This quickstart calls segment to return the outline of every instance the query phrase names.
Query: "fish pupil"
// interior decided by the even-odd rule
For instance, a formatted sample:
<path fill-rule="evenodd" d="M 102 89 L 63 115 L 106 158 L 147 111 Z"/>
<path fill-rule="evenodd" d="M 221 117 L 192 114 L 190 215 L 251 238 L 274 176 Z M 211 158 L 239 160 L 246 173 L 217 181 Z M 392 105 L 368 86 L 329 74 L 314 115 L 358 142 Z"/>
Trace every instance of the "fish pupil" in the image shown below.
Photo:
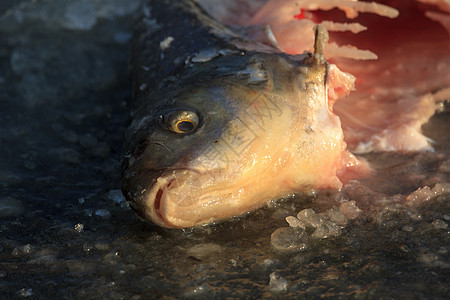
<path fill-rule="evenodd" d="M 178 131 L 183 132 L 185 133 L 190 132 L 194 129 L 194 124 L 190 121 L 184 120 L 179 122 L 178 122 L 176 126 L 177 126 Z"/>

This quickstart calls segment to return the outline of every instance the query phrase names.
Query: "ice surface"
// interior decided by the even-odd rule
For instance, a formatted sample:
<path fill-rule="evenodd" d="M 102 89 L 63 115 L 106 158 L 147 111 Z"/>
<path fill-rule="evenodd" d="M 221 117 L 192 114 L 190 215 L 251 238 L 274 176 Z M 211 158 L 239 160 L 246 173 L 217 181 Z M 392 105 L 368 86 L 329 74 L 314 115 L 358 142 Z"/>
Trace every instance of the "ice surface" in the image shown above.
<path fill-rule="evenodd" d="M 65 9 L 64 16 L 61 23 L 63 27 L 69 29 L 84 30 L 88 30 L 92 28 L 96 23 L 97 18 L 97 14 L 95 10 L 95 2 L 89 1 L 79 1 L 77 2 L 73 2 L 68 4 Z"/>
<path fill-rule="evenodd" d="M 4 170 L 0 170 L 0 186 L 5 187 L 19 183 L 21 180 L 21 178 L 17 175 L 14 172 L 3 169 Z"/>
<path fill-rule="evenodd" d="M 116 32 L 114 35 L 114 41 L 115 41 L 120 44 L 125 44 L 131 41 L 132 37 L 132 35 L 130 32 L 124 31 L 122 32 Z"/>
<path fill-rule="evenodd" d="M 52 151 L 58 158 L 61 161 L 66 163 L 79 164 L 81 161 L 81 156 L 77 150 L 69 148 L 59 148 L 61 149 L 56 149 Z"/>
<path fill-rule="evenodd" d="M 205 244 L 200 244 L 193 246 L 186 250 L 187 255 L 195 257 L 199 259 L 212 255 L 216 255 L 223 250 L 221 246 L 217 244 L 209 243 L 203 243 Z"/>
<path fill-rule="evenodd" d="M 440 164 L 439 169 L 442 172 L 450 173 L 450 159 L 448 159 L 446 160 Z"/>
<path fill-rule="evenodd" d="M 190 298 L 195 298 L 193 299 L 200 297 L 205 297 L 206 295 L 211 293 L 211 290 L 209 286 L 205 284 L 203 285 L 201 285 L 183 294 L 183 297 Z"/>
<path fill-rule="evenodd" d="M 24 211 L 24 207 L 21 201 L 15 198 L 11 197 L 4 197 L 0 198 L 0 217 L 15 216 L 20 216 Z"/>
<path fill-rule="evenodd" d="M 121 0 L 109 0 L 105 1 L 99 1 L 96 3 L 97 7 L 97 13 L 99 17 L 109 19 L 113 19 L 119 17 L 123 17 L 135 13 L 141 4 L 141 0 L 129 0 L 125 1 Z"/>
<path fill-rule="evenodd" d="M 191 298 L 249 299 L 280 298 L 404 298 L 445 299 L 448 295 L 448 225 L 450 218 L 448 187 L 449 177 L 449 155 L 448 108 L 423 129 L 436 143 L 434 153 L 367 154 L 367 158 L 377 170 L 376 178 L 349 182 L 340 193 L 330 192 L 293 196 L 237 219 L 219 224 L 182 231 L 162 229 L 140 220 L 126 205 L 120 192 L 120 160 L 124 131 L 130 120 L 130 98 L 129 45 L 138 0 L 81 1 L 6 0 L 0 2 L 0 135 L 0 298 L 75 299 L 95 299 L 101 296 L 108 299 Z M 93 4 L 95 15 L 75 16 L 77 5 L 79 12 Z M 66 12 L 70 7 L 76 29 L 69 29 Z"/>

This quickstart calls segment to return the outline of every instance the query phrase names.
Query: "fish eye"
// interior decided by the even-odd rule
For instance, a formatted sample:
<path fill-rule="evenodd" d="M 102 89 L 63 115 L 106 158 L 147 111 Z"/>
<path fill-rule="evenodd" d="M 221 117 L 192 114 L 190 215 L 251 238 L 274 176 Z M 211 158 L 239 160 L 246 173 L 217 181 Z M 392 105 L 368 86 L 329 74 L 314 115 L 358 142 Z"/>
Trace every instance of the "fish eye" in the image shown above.
<path fill-rule="evenodd" d="M 199 119 L 198 115 L 194 112 L 190 111 L 177 111 L 169 115 L 168 122 L 168 128 L 172 131 L 176 133 L 185 134 L 192 132 L 197 129 L 199 123 Z"/>

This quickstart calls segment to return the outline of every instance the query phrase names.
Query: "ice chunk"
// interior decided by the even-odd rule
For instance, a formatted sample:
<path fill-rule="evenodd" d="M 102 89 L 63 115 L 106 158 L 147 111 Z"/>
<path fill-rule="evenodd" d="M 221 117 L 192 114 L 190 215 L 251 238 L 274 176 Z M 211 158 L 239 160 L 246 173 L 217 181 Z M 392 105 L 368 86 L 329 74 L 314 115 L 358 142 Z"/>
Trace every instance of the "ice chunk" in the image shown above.
<path fill-rule="evenodd" d="M 283 219 L 289 216 L 289 211 L 287 209 L 281 208 L 279 208 L 275 210 L 271 216 L 272 219 L 277 220 Z"/>
<path fill-rule="evenodd" d="M 325 238 L 338 235 L 343 227 L 347 224 L 347 219 L 343 213 L 336 207 L 334 207 L 329 210 L 323 213 L 317 214 L 311 209 L 306 209 L 299 212 L 296 218 L 292 216 L 288 216 L 286 220 L 292 228 L 299 228 L 304 229 L 313 228 L 314 230 L 310 237 L 319 238 Z"/>
<path fill-rule="evenodd" d="M 330 219 L 329 220 L 337 224 L 337 225 L 341 225 L 343 226 L 347 224 L 347 219 L 343 213 L 342 214 L 341 210 L 336 207 L 334 207 L 327 211 L 328 212 L 324 215 L 326 216 Z"/>
<path fill-rule="evenodd" d="M 114 190 L 110 190 L 107 195 L 107 197 L 108 199 L 113 201 L 115 204 L 120 205 L 124 202 L 126 201 L 124 196 L 123 195 L 122 191 L 118 189 Z"/>
<path fill-rule="evenodd" d="M 287 290 L 288 282 L 287 280 L 282 277 L 277 273 L 276 272 L 272 272 L 270 275 L 269 289 L 274 292 L 282 292 Z"/>
<path fill-rule="evenodd" d="M 30 253 L 32 248 L 30 244 L 27 244 L 22 247 L 21 248 L 22 252 L 26 254 L 29 254 Z"/>
<path fill-rule="evenodd" d="M 286 216 L 286 221 L 289 223 L 290 227 L 299 227 L 305 229 L 306 229 L 306 224 L 298 219 L 292 216 L 288 216 L 287 218 Z"/>
<path fill-rule="evenodd" d="M 78 223 L 74 226 L 74 230 L 79 233 L 83 232 L 84 228 L 84 225 L 80 223 Z"/>
<path fill-rule="evenodd" d="M 340 228 L 336 223 L 332 222 L 328 222 L 324 221 L 316 227 L 316 229 L 311 236 L 311 237 L 318 238 L 327 238 L 331 236 L 336 236 L 340 234 Z"/>
<path fill-rule="evenodd" d="M 409 203 L 408 204 L 412 206 L 420 205 L 424 202 L 428 201 L 441 195 L 448 194 L 450 193 L 450 183 L 437 183 L 432 189 L 428 186 L 422 187 L 424 188 L 419 188 L 415 191 L 408 195 L 406 199 Z"/>
<path fill-rule="evenodd" d="M 339 209 L 342 212 L 346 218 L 351 220 L 355 218 L 361 213 L 361 209 L 358 208 L 355 201 L 344 201 L 340 204 Z"/>
<path fill-rule="evenodd" d="M 408 225 L 404 225 L 402 228 L 403 231 L 409 232 L 413 232 L 414 228 L 412 226 Z"/>
<path fill-rule="evenodd" d="M 93 246 L 91 242 L 87 242 L 83 244 L 82 248 L 84 252 L 90 252 L 93 248 Z"/>
<path fill-rule="evenodd" d="M 311 209 L 304 209 L 298 213 L 297 218 L 310 226 L 315 227 L 316 227 L 319 222 L 320 224 L 320 217 Z"/>
<path fill-rule="evenodd" d="M 174 40 L 175 39 L 171 36 L 169 36 L 164 39 L 164 40 L 160 42 L 160 46 L 161 50 L 165 50 L 170 47 L 171 44 Z"/>
<path fill-rule="evenodd" d="M 207 62 L 216 57 L 219 56 L 219 53 L 217 49 L 215 48 L 211 48 L 213 49 L 206 49 L 201 51 L 194 56 L 191 60 L 192 62 L 196 63 L 200 63 Z"/>
<path fill-rule="evenodd" d="M 284 228 L 279 228 L 271 234 L 271 243 L 274 248 L 278 250 L 285 251 L 301 251 L 306 249 L 309 241 L 309 238 L 305 230 L 301 228 L 286 227 Z"/>
<path fill-rule="evenodd" d="M 32 248 L 30 244 L 25 244 L 27 245 L 20 246 L 13 249 L 12 254 L 13 256 L 26 255 L 30 254 L 32 250 Z"/>
<path fill-rule="evenodd" d="M 271 259 L 265 259 L 263 263 L 264 266 L 270 266 L 274 264 L 275 262 Z"/>
<path fill-rule="evenodd" d="M 29 297 L 33 296 L 33 292 L 32 288 L 23 288 L 17 292 L 18 296 L 23 297 Z"/>

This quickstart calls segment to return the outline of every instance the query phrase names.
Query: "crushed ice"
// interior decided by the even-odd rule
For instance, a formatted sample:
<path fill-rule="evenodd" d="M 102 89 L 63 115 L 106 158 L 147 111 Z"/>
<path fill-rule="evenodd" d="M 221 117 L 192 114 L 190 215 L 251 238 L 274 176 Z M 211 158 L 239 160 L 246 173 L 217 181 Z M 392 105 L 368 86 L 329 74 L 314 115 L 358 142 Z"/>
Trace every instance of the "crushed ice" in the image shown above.
<path fill-rule="evenodd" d="M 165 50 L 170 47 L 171 44 L 174 40 L 175 39 L 171 36 L 169 36 L 164 39 L 164 40 L 160 42 L 160 48 L 161 50 Z"/>
<path fill-rule="evenodd" d="M 84 224 L 80 223 L 78 223 L 74 226 L 74 230 L 79 233 L 80 233 L 84 231 Z"/>
<path fill-rule="evenodd" d="M 319 238 L 326 238 L 331 236 L 335 236 L 339 234 L 342 227 L 344 227 L 347 223 L 347 219 L 341 211 L 337 207 L 333 207 L 333 208 L 323 213 L 316 213 L 311 209 L 305 209 L 299 212 L 296 218 L 292 216 L 288 216 L 286 220 L 291 227 L 299 227 L 305 230 L 310 229 L 314 230 L 310 237 Z"/>
<path fill-rule="evenodd" d="M 109 200 L 113 201 L 114 203 L 122 208 L 129 208 L 129 205 L 126 200 L 121 190 L 117 189 L 113 190 L 110 190 L 107 195 L 106 198 Z"/>
<path fill-rule="evenodd" d="M 341 229 L 347 224 L 347 219 L 340 209 L 336 207 L 334 207 L 323 213 L 317 213 L 310 209 L 305 209 L 299 212 L 296 217 L 290 216 L 286 217 L 286 220 L 291 227 L 280 228 L 271 234 L 271 242 L 274 247 L 279 250 L 296 250 L 298 251 L 307 249 L 308 244 L 311 239 L 322 239 L 339 235 L 341 233 Z"/>
<path fill-rule="evenodd" d="M 18 296 L 23 297 L 29 297 L 33 296 L 33 292 L 32 288 L 23 288 L 17 292 Z"/>
<path fill-rule="evenodd" d="M 439 196 L 442 195 L 450 194 L 450 183 L 437 183 L 432 189 L 428 186 L 422 187 L 424 188 L 419 188 L 415 191 L 408 195 L 406 199 L 409 203 L 409 205 L 414 206 L 420 205 L 421 203 L 426 202 Z"/>
<path fill-rule="evenodd" d="M 272 272 L 270 275 L 269 289 L 274 292 L 282 292 L 287 290 L 288 283 L 289 282 L 277 273 L 276 272 Z"/>
<path fill-rule="evenodd" d="M 99 209 L 95 211 L 95 215 L 101 218 L 107 220 L 105 219 L 109 219 L 111 218 L 111 214 L 109 210 L 105 209 Z"/>

